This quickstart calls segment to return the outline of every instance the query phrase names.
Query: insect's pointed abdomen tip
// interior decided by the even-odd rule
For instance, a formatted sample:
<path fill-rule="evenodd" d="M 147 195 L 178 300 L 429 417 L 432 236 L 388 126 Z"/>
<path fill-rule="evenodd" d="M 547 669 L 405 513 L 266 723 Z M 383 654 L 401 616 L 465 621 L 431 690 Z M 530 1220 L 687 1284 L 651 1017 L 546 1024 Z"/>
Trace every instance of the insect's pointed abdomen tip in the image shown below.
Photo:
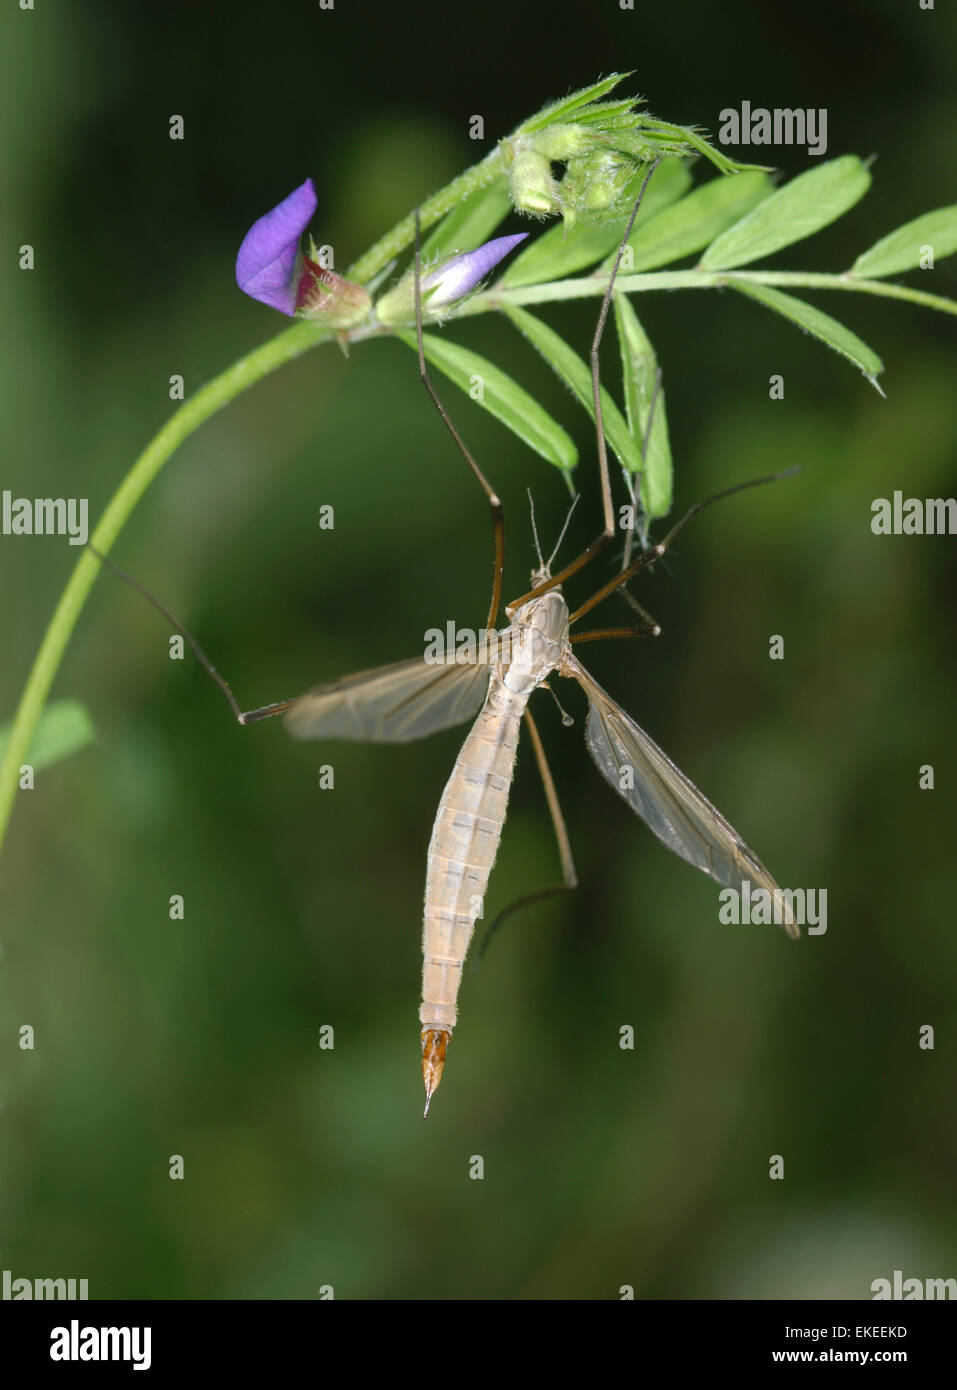
<path fill-rule="evenodd" d="M 421 1034 L 422 1048 L 422 1073 L 426 1096 L 425 1108 L 423 1118 L 427 1117 L 432 1097 L 440 1082 L 445 1064 L 447 1045 L 451 1034 L 445 1030 L 423 1029 Z"/>

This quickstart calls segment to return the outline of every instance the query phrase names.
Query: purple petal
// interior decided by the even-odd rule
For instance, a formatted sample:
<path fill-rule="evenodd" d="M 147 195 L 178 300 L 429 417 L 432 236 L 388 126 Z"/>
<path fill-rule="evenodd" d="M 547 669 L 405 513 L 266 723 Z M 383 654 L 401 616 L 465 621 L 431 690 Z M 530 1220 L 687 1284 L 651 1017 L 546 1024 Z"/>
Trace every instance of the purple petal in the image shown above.
<path fill-rule="evenodd" d="M 302 185 L 269 212 L 255 222 L 244 238 L 237 255 L 236 268 L 236 282 L 246 294 L 292 317 L 296 307 L 296 287 L 294 281 L 300 237 L 317 209 L 317 200 L 312 180 L 308 178 Z"/>
<path fill-rule="evenodd" d="M 459 299 L 469 292 L 517 245 L 528 237 L 527 232 L 493 239 L 474 250 L 454 257 L 437 268 L 423 279 L 423 290 L 431 290 L 428 301 L 429 308 L 440 307 Z"/>

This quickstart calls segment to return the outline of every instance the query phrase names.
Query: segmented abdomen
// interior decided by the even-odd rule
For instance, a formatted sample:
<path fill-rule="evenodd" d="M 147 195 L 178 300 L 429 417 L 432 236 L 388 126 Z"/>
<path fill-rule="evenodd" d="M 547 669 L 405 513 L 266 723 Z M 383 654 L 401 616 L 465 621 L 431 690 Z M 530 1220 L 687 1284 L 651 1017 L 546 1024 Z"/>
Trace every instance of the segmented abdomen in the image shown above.
<path fill-rule="evenodd" d="M 467 950 L 482 904 L 504 824 L 522 717 L 529 695 L 511 692 L 493 671 L 485 705 L 465 741 L 441 799 L 428 852 L 423 941 L 423 989 L 420 1016 L 423 1029 L 451 1031 L 456 1021 L 456 1000 Z"/>

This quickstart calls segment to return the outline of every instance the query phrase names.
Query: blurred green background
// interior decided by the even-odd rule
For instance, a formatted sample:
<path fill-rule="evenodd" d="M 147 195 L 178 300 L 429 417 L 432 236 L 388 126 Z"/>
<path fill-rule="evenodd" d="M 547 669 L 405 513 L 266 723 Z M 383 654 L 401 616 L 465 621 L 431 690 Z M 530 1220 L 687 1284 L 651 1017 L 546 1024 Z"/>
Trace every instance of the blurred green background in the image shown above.
<path fill-rule="evenodd" d="M 835 355 L 738 296 L 644 296 L 638 306 L 665 371 L 679 508 L 742 478 L 799 463 L 801 477 L 709 510 L 637 591 L 665 629 L 657 643 L 595 645 L 583 653 L 598 677 L 726 814 L 785 886 L 828 889 L 828 934 L 792 945 L 778 931 L 718 926 L 710 883 L 665 852 L 604 783 L 583 748 L 583 701 L 561 688 L 577 726 L 567 731 L 547 696 L 535 702 L 577 854 L 581 889 L 514 918 L 465 985 L 445 1080 L 423 1125 L 418 1035 L 421 902 L 430 823 L 462 733 L 399 748 L 294 744 L 278 724 L 240 730 L 197 665 L 167 661 L 167 626 L 136 595 L 104 576 L 84 612 L 53 691 L 89 706 L 97 741 L 21 795 L 2 858 L 0 1265 L 19 1275 L 88 1277 L 91 1297 L 310 1298 L 331 1283 L 338 1298 L 614 1298 L 626 1283 L 641 1297 L 868 1297 L 875 1277 L 957 1275 L 954 1196 L 954 540 L 871 536 L 874 497 L 954 493 L 955 322 L 906 305 L 849 296 L 810 296 L 884 355 L 886 401 Z M 2 17 L 5 296 L 2 485 L 17 494 L 90 497 L 91 523 L 138 452 L 169 415 L 168 376 L 183 373 L 188 393 L 282 326 L 234 287 L 233 256 L 248 224 L 311 174 L 321 197 L 314 229 L 344 267 L 401 215 L 484 151 L 466 138 L 469 115 L 483 113 L 490 142 L 551 98 L 625 67 L 658 116 L 715 128 L 725 105 L 827 107 L 829 154 L 877 154 L 874 189 L 840 224 L 775 258 L 782 267 L 838 271 L 893 226 L 954 200 L 954 13 L 890 4 L 671 5 L 653 13 L 561 0 L 552 6 L 318 5 L 51 3 Z M 187 443 L 144 499 L 113 554 L 188 623 L 248 708 L 419 650 L 427 626 L 483 622 L 490 570 L 488 509 L 423 394 L 408 349 L 385 341 L 315 351 L 248 393 Z M 76 553 L 57 538 L 0 539 L 0 714 L 8 718 Z M 568 501 L 561 478 L 450 387 L 453 415 L 506 502 L 509 592 L 521 592 L 532 559 L 525 488 L 532 487 L 543 537 L 555 536 Z M 588 420 L 507 324 L 486 317 L 453 332 L 515 373 L 577 437 L 583 497 L 567 550 L 593 536 L 600 510 Z M 557 878 L 557 855 L 529 747 L 524 746 L 487 911 Z M 597 308 L 552 308 L 544 316 L 585 353 Z M 954 261 L 911 281 L 955 297 Z M 814 163 L 801 149 L 771 151 L 791 177 Z M 13 247 L 35 244 L 37 271 L 19 273 Z M 336 790 L 318 791 L 318 765 L 332 761 Z M 168 1180 L 169 1155 L 185 1156 L 185 1182 Z M 785 1181 L 768 1180 L 769 1155 L 784 1155 Z M 186 140 L 167 139 L 172 113 L 185 116 Z M 36 1051 L 19 1051 L 21 1024 L 36 1028 Z M 768 400 L 770 374 L 785 376 L 784 401 Z M 770 634 L 784 635 L 785 660 L 768 660 Z M 185 895 L 185 921 L 167 916 L 172 893 Z M 917 789 L 924 763 L 935 765 L 936 790 Z M 335 1026 L 335 1051 L 318 1049 L 321 1025 Z M 619 1050 L 621 1025 L 636 1027 L 635 1051 Z M 335 505 L 335 531 L 316 526 L 324 503 Z M 936 1050 L 918 1049 L 922 1024 L 936 1028 Z M 485 1180 L 469 1180 L 470 1156 L 485 1158 Z"/>

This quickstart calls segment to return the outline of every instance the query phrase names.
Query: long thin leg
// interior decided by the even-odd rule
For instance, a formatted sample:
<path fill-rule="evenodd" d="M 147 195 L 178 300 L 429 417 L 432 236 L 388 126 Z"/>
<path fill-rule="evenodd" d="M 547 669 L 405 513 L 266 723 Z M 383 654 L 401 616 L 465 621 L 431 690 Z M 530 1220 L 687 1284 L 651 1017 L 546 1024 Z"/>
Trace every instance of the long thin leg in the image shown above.
<path fill-rule="evenodd" d="M 592 560 L 610 541 L 615 533 L 614 518 L 601 403 L 599 350 L 608 314 L 615 281 L 623 254 L 651 176 L 660 162 L 660 157 L 651 164 L 644 178 L 637 200 L 629 218 L 604 295 L 590 353 L 594 409 L 604 525 L 602 531 L 590 545 L 558 573 L 507 605 L 506 611 L 510 613 L 532 598 L 540 595 L 565 581 Z"/>
<path fill-rule="evenodd" d="M 637 572 L 661 557 L 684 526 L 699 512 L 713 503 L 735 493 L 794 475 L 800 471 L 797 466 L 772 475 L 768 475 L 729 487 L 692 506 L 665 537 L 662 541 L 643 554 L 597 591 L 594 595 L 570 615 L 569 624 L 573 623 L 624 584 Z"/>
<path fill-rule="evenodd" d="M 656 621 L 650 614 L 638 601 L 624 584 L 619 590 L 619 594 L 628 604 L 644 621 L 645 625 L 651 628 L 657 628 L 660 636 L 660 628 Z"/>
<path fill-rule="evenodd" d="M 625 476 L 632 502 L 631 523 L 627 531 L 620 570 L 626 570 L 630 564 L 638 509 L 642 505 L 640 492 L 644 476 L 654 417 L 661 386 L 662 375 L 660 366 L 655 369 L 655 382 L 641 449 L 642 467 L 639 473 Z M 618 591 L 621 598 L 651 626 L 657 628 L 657 624 L 624 584 Z M 647 518 L 642 510 L 643 521 L 640 536 L 643 551 L 647 547 Z"/>
<path fill-rule="evenodd" d="M 570 641 L 572 645 L 591 641 L 615 638 L 627 638 L 643 636 L 656 637 L 660 635 L 660 627 L 656 624 L 650 626 L 640 627 L 625 627 L 590 630 L 572 635 Z"/>
<path fill-rule="evenodd" d="M 242 711 L 229 685 L 212 664 L 192 635 L 147 588 L 115 564 L 91 544 L 87 542 L 87 546 L 103 565 L 140 594 L 185 638 L 202 666 L 217 684 L 227 700 L 234 716 L 242 726 L 272 717 L 290 708 L 296 700 L 289 700 L 272 704 L 249 711 Z"/>
<path fill-rule="evenodd" d="M 645 469 L 655 411 L 661 387 L 662 374 L 660 366 L 656 366 L 654 387 L 641 449 L 642 469 L 636 474 L 630 475 L 628 482 L 632 503 L 631 524 L 627 530 L 621 569 L 627 568 L 630 561 L 635 532 L 635 522 L 640 501 L 640 491 L 644 479 Z M 647 545 L 647 524 L 642 528 L 641 537 L 642 545 Z"/>
<path fill-rule="evenodd" d="M 621 568 L 625 569 L 630 562 L 634 539 L 638 508 L 640 504 L 640 490 L 644 475 L 644 466 L 640 473 L 629 475 L 624 469 L 626 485 L 628 489 L 631 501 L 630 524 L 627 529 L 623 551 Z"/>
<path fill-rule="evenodd" d="M 421 291 L 421 265 L 419 211 L 415 210 L 415 253 L 414 270 L 416 333 L 421 380 L 447 429 L 488 498 L 491 510 L 493 531 L 493 583 L 486 629 L 491 632 L 495 628 L 501 602 L 504 565 L 504 517 L 502 503 L 459 434 L 429 375 L 425 358 L 422 330 Z"/>
<path fill-rule="evenodd" d="M 562 868 L 563 882 L 520 897 L 498 914 L 486 931 L 476 954 L 476 964 L 482 959 L 494 934 L 506 919 L 522 908 L 547 898 L 571 891 L 579 885 L 569 838 L 551 772 L 537 726 L 527 706 L 524 714 L 538 765 L 558 845 Z"/>

